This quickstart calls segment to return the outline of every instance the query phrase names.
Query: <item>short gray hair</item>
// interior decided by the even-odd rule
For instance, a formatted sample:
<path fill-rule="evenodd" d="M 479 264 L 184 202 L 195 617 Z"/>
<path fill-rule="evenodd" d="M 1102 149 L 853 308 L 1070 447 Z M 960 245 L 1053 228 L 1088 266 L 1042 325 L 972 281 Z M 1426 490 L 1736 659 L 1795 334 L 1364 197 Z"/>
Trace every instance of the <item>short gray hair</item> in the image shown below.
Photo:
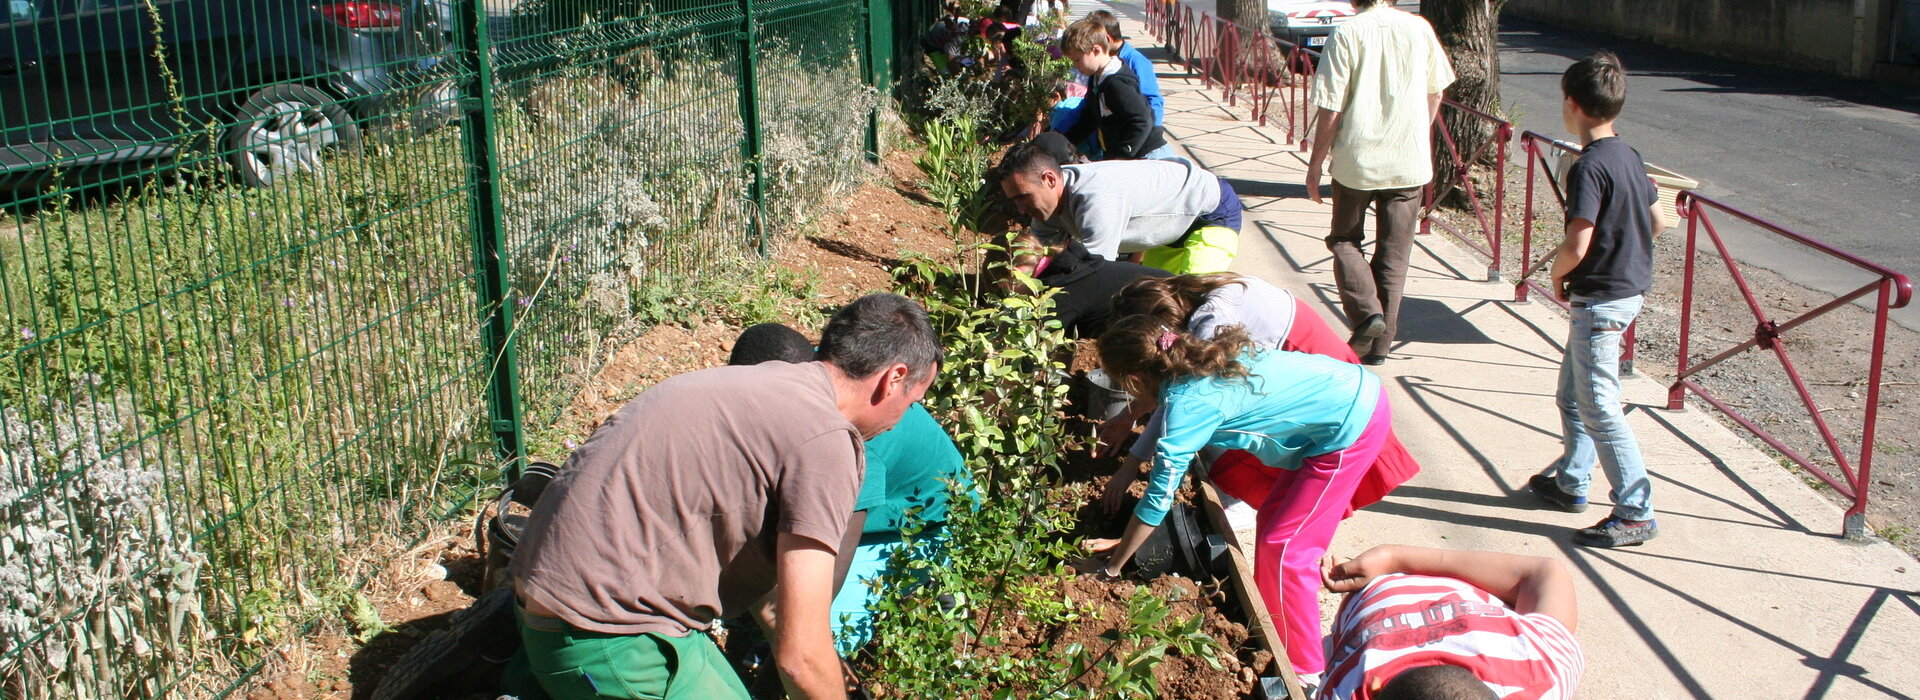
<path fill-rule="evenodd" d="M 909 368 L 909 380 L 916 383 L 925 380 L 943 361 L 944 351 L 923 307 L 916 302 L 896 294 L 879 293 L 862 297 L 845 306 L 831 318 L 823 330 L 816 357 L 854 378 L 866 378 L 896 363 L 903 363 Z"/>

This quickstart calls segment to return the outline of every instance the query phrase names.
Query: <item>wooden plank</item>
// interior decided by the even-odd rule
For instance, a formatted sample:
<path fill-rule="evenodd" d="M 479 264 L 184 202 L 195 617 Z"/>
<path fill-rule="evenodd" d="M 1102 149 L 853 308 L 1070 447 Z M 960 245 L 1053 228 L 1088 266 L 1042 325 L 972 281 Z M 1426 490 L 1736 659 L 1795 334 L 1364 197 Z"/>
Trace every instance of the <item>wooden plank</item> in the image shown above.
<path fill-rule="evenodd" d="M 1287 689 L 1288 696 L 1294 700 L 1308 700 L 1288 660 L 1284 641 L 1275 627 L 1254 579 L 1251 566 L 1237 537 L 1227 518 L 1216 487 L 1205 479 L 1196 479 L 1202 507 L 1213 527 L 1227 542 L 1233 570 L 1231 582 L 1261 644 L 1273 657 L 1273 664 Z"/>

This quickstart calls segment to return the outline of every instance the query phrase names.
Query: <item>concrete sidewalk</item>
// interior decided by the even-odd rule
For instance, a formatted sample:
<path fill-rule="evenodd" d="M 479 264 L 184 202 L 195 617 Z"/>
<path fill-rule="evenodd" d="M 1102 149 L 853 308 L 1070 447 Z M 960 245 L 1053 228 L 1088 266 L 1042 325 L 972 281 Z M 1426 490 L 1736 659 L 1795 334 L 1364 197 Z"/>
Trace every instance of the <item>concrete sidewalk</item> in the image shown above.
<path fill-rule="evenodd" d="M 1484 283 L 1485 264 L 1441 234 L 1419 238 L 1410 272 L 1399 341 L 1387 365 L 1375 369 L 1391 389 L 1397 432 L 1424 467 L 1420 476 L 1344 524 L 1334 550 L 1347 556 L 1385 542 L 1554 556 L 1569 563 L 1579 583 L 1582 610 L 1578 633 L 1589 660 L 1580 698 L 1845 698 L 1920 697 L 1920 564 L 1891 545 L 1837 539 L 1842 511 L 1701 409 L 1664 411 L 1665 387 L 1637 374 L 1623 388 L 1631 422 L 1648 461 L 1662 536 L 1645 546 L 1599 551 L 1571 545 L 1570 532 L 1606 516 L 1607 503 L 1578 515 L 1540 509 L 1524 490 L 1526 480 L 1560 454 L 1559 424 L 1553 398 L 1567 320 L 1550 304 L 1512 304 L 1510 285 Z M 1343 328 L 1326 245 L 1329 208 L 1305 199 L 1304 158 L 1276 129 L 1258 127 L 1174 64 L 1160 63 L 1159 81 L 1167 99 L 1166 129 L 1185 155 L 1232 181 L 1248 208 L 1236 270 L 1266 279 L 1318 304 L 1329 323 Z M 1158 58 L 1138 5 L 1115 3 L 1135 44 Z M 1596 500 L 1605 496 L 1605 477 L 1595 472 Z"/>

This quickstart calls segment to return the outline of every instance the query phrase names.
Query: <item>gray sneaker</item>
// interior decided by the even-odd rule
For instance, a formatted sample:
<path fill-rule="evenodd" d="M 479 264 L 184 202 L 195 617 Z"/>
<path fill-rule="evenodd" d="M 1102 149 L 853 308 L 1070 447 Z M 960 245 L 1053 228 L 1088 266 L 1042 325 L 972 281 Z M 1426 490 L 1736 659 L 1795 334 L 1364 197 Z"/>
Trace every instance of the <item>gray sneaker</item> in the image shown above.
<path fill-rule="evenodd" d="M 1656 537 L 1658 532 L 1657 524 L 1654 519 L 1642 520 L 1631 520 L 1610 516 L 1593 527 L 1576 531 L 1574 538 L 1576 544 L 1591 547 L 1607 548 L 1639 545 Z"/>

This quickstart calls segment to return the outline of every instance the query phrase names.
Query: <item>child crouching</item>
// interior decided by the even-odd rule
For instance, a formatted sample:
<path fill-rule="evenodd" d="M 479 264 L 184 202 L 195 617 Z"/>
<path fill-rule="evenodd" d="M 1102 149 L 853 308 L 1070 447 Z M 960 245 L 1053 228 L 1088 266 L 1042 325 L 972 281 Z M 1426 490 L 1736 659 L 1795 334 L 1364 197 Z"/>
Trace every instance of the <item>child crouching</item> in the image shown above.
<path fill-rule="evenodd" d="M 1391 412 L 1380 381 L 1362 367 L 1316 355 L 1256 348 L 1239 326 L 1223 329 L 1205 341 L 1145 316 L 1131 316 L 1116 323 L 1099 341 L 1102 366 L 1138 396 L 1155 396 L 1164 414 L 1164 430 L 1155 448 L 1146 491 L 1121 539 L 1087 541 L 1088 550 L 1111 552 L 1099 573 L 1115 576 L 1166 514 L 1182 478 L 1202 448 L 1245 450 L 1276 475 L 1272 489 L 1257 509 L 1255 579 L 1285 644 L 1292 664 L 1305 682 L 1316 683 L 1324 668 L 1318 604 L 1319 563 L 1356 487 L 1375 461 L 1390 432 Z"/>

